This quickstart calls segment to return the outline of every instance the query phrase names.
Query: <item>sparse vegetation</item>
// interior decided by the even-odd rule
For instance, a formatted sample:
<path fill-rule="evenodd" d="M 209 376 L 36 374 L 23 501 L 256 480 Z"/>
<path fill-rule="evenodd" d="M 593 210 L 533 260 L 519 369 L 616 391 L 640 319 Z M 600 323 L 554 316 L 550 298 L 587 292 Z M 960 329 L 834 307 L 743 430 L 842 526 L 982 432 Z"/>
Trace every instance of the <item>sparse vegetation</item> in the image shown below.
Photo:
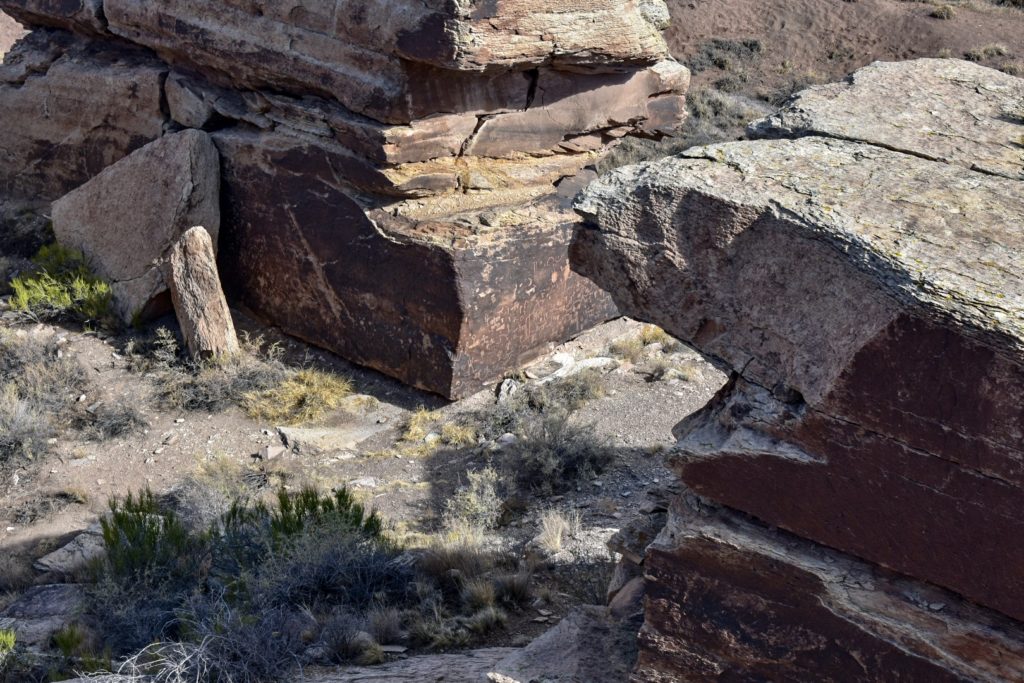
<path fill-rule="evenodd" d="M 999 44 L 990 44 L 966 52 L 964 56 L 966 60 L 979 62 L 998 57 L 1008 55 L 1009 51 L 1005 45 Z"/>
<path fill-rule="evenodd" d="M 502 501 L 498 494 L 498 472 L 492 467 L 487 467 L 479 471 L 467 473 L 468 484 L 457 491 L 455 495 L 446 502 L 445 519 L 447 526 L 452 527 L 456 521 L 465 522 L 482 529 L 493 528 L 500 518 Z"/>
<path fill-rule="evenodd" d="M 115 326 L 110 309 L 112 294 L 109 284 L 92 274 L 80 252 L 54 244 L 43 247 L 33 259 L 33 269 L 13 279 L 10 284 L 12 290 L 11 309 L 33 320 L 71 319 L 80 322 Z"/>
<path fill-rule="evenodd" d="M 574 425 L 564 415 L 551 415 L 527 424 L 520 439 L 502 450 L 503 469 L 511 474 L 520 489 L 544 495 L 563 493 L 575 487 L 578 482 L 590 480 L 602 472 L 614 460 L 614 450 L 599 441 L 592 427 Z"/>
<path fill-rule="evenodd" d="M 326 413 L 339 407 L 344 399 L 352 394 L 353 388 L 349 379 L 315 369 L 303 369 L 288 377 L 272 388 L 247 392 L 242 396 L 241 405 L 252 418 L 276 424 L 292 424 L 313 422 L 323 417 Z"/>
<path fill-rule="evenodd" d="M 522 603 L 529 590 L 529 574 L 512 581 L 503 575 L 491 576 L 497 561 L 478 546 L 441 541 L 414 556 L 404 552 L 375 513 L 367 512 L 344 488 L 327 495 L 307 488 L 299 493 L 279 492 L 275 504 L 239 500 L 207 530 L 191 530 L 149 492 L 113 501 L 102 531 L 108 555 L 97 567 L 86 618 L 95 624 L 100 641 L 122 655 L 140 651 L 122 667 L 137 674 L 184 676 L 183 680 L 256 682 L 286 679 L 307 648 L 316 646 L 326 661 L 372 663 L 383 661 L 382 644 L 406 643 L 437 647 L 465 644 L 504 625 L 508 616 L 494 605 L 503 594 L 509 607 Z"/>
<path fill-rule="evenodd" d="M 572 511 L 567 514 L 556 510 L 547 510 L 540 517 L 540 533 L 536 539 L 543 550 L 551 554 L 561 552 L 565 539 L 578 535 L 581 528 L 581 519 L 578 511 Z"/>
<path fill-rule="evenodd" d="M 955 18 L 955 11 L 952 5 L 946 4 L 935 7 L 929 14 L 929 16 L 936 19 L 949 20 Z"/>
<path fill-rule="evenodd" d="M 50 451 L 49 440 L 58 434 L 62 425 L 70 421 L 74 413 L 75 400 L 86 385 L 85 374 L 75 361 L 58 353 L 58 348 L 52 339 L 38 339 L 25 334 L 20 335 L 0 330 L 0 464 L 15 456 L 34 458 Z"/>

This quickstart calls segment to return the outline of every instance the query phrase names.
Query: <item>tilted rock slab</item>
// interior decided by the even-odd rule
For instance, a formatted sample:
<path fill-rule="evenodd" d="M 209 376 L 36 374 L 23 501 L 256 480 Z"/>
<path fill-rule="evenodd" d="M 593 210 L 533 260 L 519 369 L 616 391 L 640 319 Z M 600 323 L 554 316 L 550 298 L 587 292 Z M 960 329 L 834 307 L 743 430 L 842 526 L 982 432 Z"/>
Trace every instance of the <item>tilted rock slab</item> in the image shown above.
<path fill-rule="evenodd" d="M 215 246 L 209 232 L 203 226 L 196 226 L 185 232 L 171 248 L 165 274 L 169 287 L 175 312 L 183 333 L 188 350 L 193 357 L 206 359 L 233 355 L 238 353 L 240 349 L 230 311 L 221 284 L 216 262 Z"/>
<path fill-rule="evenodd" d="M 27 25 L 52 27 L 70 30 L 87 35 L 100 35 L 106 33 L 106 22 L 103 16 L 103 0 L 4 0 L 0 5 L 3 11 Z"/>
<path fill-rule="evenodd" d="M 950 589 L 1017 618 L 1024 618 L 1024 525 L 1019 514 L 1024 497 L 1024 404 L 1014 398 L 1024 393 L 1024 184 L 859 143 L 809 137 L 791 141 L 761 141 L 696 148 L 677 158 L 620 170 L 594 184 L 578 207 L 587 222 L 573 248 L 576 267 L 612 292 L 625 313 L 656 322 L 734 371 L 734 380 L 704 411 L 680 427 L 682 448 L 674 463 L 685 483 L 697 492 L 800 535 Z"/>
<path fill-rule="evenodd" d="M 1024 499 L 1020 461 L 1024 448 L 1022 406 L 1004 398 L 1023 386 L 1020 247 L 1024 190 L 1019 182 L 980 176 L 863 145 L 818 139 L 737 144 L 691 150 L 686 156 L 600 180 L 581 208 L 604 232 L 583 231 L 580 246 L 583 268 L 615 292 L 623 309 L 657 322 L 733 368 L 740 376 L 691 426 L 676 464 L 688 486 L 803 535 L 951 588 L 1016 616 L 1024 615 L 1021 545 L 1005 539 L 1024 539 L 1024 528 L 1013 511 Z"/>
<path fill-rule="evenodd" d="M 58 242 L 83 251 L 93 271 L 111 284 L 116 313 L 126 323 L 151 317 L 169 309 L 168 288 L 162 264 L 181 235 L 197 224 L 204 226 L 215 241 L 220 229 L 220 174 L 218 153 L 209 136 L 201 131 L 187 130 L 158 139 L 108 168 L 84 185 L 55 202 L 52 208 L 53 226 Z"/>
<path fill-rule="evenodd" d="M 640 657 L 632 680 L 636 683 L 673 683 L 693 680 L 874 682 L 878 681 L 967 682 L 996 683 L 1024 678 L 1024 633 L 1018 623 L 989 610 L 979 608 L 949 592 L 898 575 L 761 524 L 688 494 L 673 503 L 667 526 L 647 553 L 647 619 L 640 633 Z"/>

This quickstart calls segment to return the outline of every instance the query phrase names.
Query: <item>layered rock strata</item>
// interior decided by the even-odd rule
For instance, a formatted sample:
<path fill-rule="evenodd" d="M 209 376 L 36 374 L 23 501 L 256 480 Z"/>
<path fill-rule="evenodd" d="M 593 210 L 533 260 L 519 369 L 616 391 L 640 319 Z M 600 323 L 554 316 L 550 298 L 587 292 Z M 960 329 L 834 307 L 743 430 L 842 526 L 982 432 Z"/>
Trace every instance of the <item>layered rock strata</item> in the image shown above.
<path fill-rule="evenodd" d="M 1024 392 L 1024 156 L 1024 81 L 968 63 L 925 60 L 898 65 L 872 65 L 844 84 L 813 89 L 755 130 L 799 137 L 698 147 L 675 158 L 618 171 L 592 185 L 578 207 L 585 220 L 574 247 L 575 266 L 610 291 L 624 312 L 662 325 L 733 372 L 731 381 L 705 409 L 680 424 L 672 464 L 690 490 L 796 535 L 947 590 L 1018 620 L 1024 619 L 1024 530 L 1017 512 L 1024 503 L 1024 407 L 1014 398 Z M 832 639 L 832 628 L 811 613 L 799 610 L 764 619 Z M 665 531 L 646 556 L 648 577 L 673 572 L 671 555 L 652 550 L 680 543 L 675 531 Z M 835 675 L 831 655 L 821 652 L 791 671 Z M 750 660 L 722 651 L 724 671 L 767 674 Z M 742 563 L 739 556 L 701 545 L 708 567 Z M 737 618 L 742 606 L 719 591 L 705 598 Z M 860 117 L 869 111 L 883 122 L 856 140 Z M 746 617 L 720 626 L 736 638 L 748 633 Z M 917 97 L 893 99 L 903 84 L 926 84 Z M 698 658 L 664 665 L 675 675 L 701 665 Z M 866 680 L 883 670 L 883 659 L 867 665 Z M 738 573 L 720 581 L 738 586 L 749 580 Z M 909 680 L 938 680 L 922 669 Z M 749 587 L 765 601 L 782 599 Z M 794 592 L 800 581 L 784 579 Z"/>
<path fill-rule="evenodd" d="M 398 0 L 346 3 L 294 0 L 286 3 L 107 0 L 57 4 L 48 0 L 3 0 L 0 7 L 38 30 L 3 67 L 8 85 L 0 85 L 0 111 L 28 121 L 46 106 L 44 91 L 75 92 L 62 73 L 73 65 L 82 84 L 114 67 L 103 61 L 112 52 L 139 92 L 117 96 L 118 78 L 88 89 L 42 131 L 0 132 L 0 149 L 12 149 L 11 162 L 0 167 L 5 194 L 53 200 L 133 149 L 170 131 L 192 127 L 212 133 L 223 158 L 224 242 L 220 265 L 230 293 L 288 331 L 415 385 L 453 397 L 463 395 L 556 342 L 616 313 L 607 295 L 569 271 L 566 253 L 572 219 L 567 200 L 593 176 L 587 170 L 623 135 L 665 136 L 682 122 L 689 72 L 670 59 L 659 32 L 667 14 L 661 1 L 480 4 Z M 49 164 L 20 173 L 19 166 L 57 155 L 62 145 L 81 153 L 109 127 L 140 129 L 138 136 L 119 135 L 115 144 L 97 144 L 93 166 Z M 143 126 L 104 111 L 109 104 L 88 105 L 92 92 L 109 102 L 132 101 Z"/>

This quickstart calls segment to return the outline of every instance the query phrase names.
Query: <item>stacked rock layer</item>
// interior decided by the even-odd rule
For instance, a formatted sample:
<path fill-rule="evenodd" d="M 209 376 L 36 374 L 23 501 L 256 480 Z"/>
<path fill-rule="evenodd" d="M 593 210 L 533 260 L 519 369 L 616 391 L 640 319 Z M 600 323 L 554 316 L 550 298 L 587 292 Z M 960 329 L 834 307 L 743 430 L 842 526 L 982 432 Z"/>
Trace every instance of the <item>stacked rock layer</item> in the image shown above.
<path fill-rule="evenodd" d="M 556 343 L 616 313 L 608 296 L 569 269 L 566 253 L 574 217 L 567 202 L 593 175 L 586 169 L 623 135 L 664 136 L 681 123 L 689 73 L 669 57 L 659 31 L 668 15 L 661 0 L 570 2 L 407 0 L 344 1 L 180 0 L 2 0 L 0 8 L 35 30 L 8 55 L 0 72 L 0 117 L 26 123 L 0 130 L 0 195 L 9 215 L 31 201 L 58 199 L 133 151 L 166 134 L 192 128 L 209 132 L 221 157 L 220 266 L 230 295 L 284 330 L 420 387 L 453 397 L 467 393 Z"/>
<path fill-rule="evenodd" d="M 642 564 L 649 590 L 637 680 L 1017 680 L 1024 677 L 1024 464 L 1024 219 L 1024 80 L 964 62 L 925 60 L 866 67 L 845 83 L 810 89 L 751 132 L 771 139 L 695 148 L 674 159 L 623 169 L 593 184 L 577 207 L 585 219 L 573 249 L 575 266 L 610 291 L 626 313 L 658 323 L 731 371 L 731 380 L 705 409 L 679 424 L 673 465 L 688 490 L 666 509 L 664 527 L 652 544 L 634 544 L 629 555 Z M 619 538 L 651 538 L 651 530 Z"/>

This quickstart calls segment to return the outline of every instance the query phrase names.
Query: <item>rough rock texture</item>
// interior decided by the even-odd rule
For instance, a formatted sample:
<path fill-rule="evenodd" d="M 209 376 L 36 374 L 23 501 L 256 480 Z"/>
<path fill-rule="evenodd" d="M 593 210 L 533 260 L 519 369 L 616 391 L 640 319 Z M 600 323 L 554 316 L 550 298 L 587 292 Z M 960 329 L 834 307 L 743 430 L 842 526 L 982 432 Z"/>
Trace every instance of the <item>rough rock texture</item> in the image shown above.
<path fill-rule="evenodd" d="M 147 318 L 167 310 L 167 284 L 161 263 L 179 237 L 193 226 L 203 225 L 216 240 L 220 228 L 219 179 L 219 161 L 217 151 L 208 135 L 199 131 L 189 130 L 164 137 L 140 149 L 108 168 L 84 185 L 55 202 L 52 211 L 54 231 L 59 242 L 83 251 L 95 272 L 111 283 L 116 311 L 125 322 Z"/>
<path fill-rule="evenodd" d="M 304 680 L 314 683 L 486 683 L 486 677 L 495 664 L 514 652 L 516 648 L 486 648 L 464 653 L 417 656 L 377 666 L 365 667 L 346 667 L 322 674 L 306 672 Z"/>
<path fill-rule="evenodd" d="M 11 174 L 0 196 L 57 198 L 139 145 L 124 148 L 80 169 L 100 131 L 125 125 L 126 112 L 108 112 L 109 102 L 152 102 L 158 124 L 138 145 L 183 127 L 211 133 L 226 158 L 222 192 L 226 212 L 220 268 L 231 294 L 289 332 L 418 386 L 452 397 L 465 394 L 617 312 L 607 295 L 569 270 L 567 249 L 574 217 L 565 204 L 594 176 L 590 168 L 627 134 L 660 139 L 683 120 L 690 72 L 670 58 L 659 32 L 668 16 L 662 0 L 512 1 L 493 3 L 441 0 L 373 0 L 369 2 L 226 0 L 112 0 L 96 1 L 0 0 L 36 31 L 38 45 L 4 67 L 12 87 L 0 91 L 0 112 L 23 119 L 44 118 L 48 94 L 72 88 L 51 76 L 63 59 L 105 73 L 94 52 L 121 69 L 142 53 L 155 67 L 152 92 L 145 74 L 136 74 L 138 93 L 111 93 L 112 84 L 86 84 L 107 100 L 98 106 L 69 102 L 70 113 L 46 120 L 46 133 L 10 133 Z M 47 166 L 41 137 L 65 145 L 63 156 Z"/>
<path fill-rule="evenodd" d="M 88 569 L 91 563 L 105 555 L 106 551 L 102 535 L 102 529 L 100 523 L 95 523 L 63 546 L 47 554 L 34 562 L 33 566 L 38 572 L 49 573 L 59 576 L 75 576 Z"/>
<path fill-rule="evenodd" d="M 2 3 L 4 12 L 28 25 L 45 26 L 67 29 L 89 35 L 105 33 L 106 23 L 103 17 L 103 0 L 7 0 Z"/>
<path fill-rule="evenodd" d="M 594 183 L 577 206 L 585 220 L 573 248 L 574 266 L 612 292 L 624 313 L 655 322 L 731 370 L 733 379 L 705 409 L 678 425 L 673 467 L 692 491 L 811 540 L 945 588 L 1017 619 L 1024 619 L 1024 530 L 1019 513 L 1024 500 L 1024 408 L 1016 398 L 1024 389 L 1024 182 L 990 172 L 971 172 L 966 141 L 946 163 L 868 143 L 811 135 L 792 140 L 764 140 L 695 148 L 678 157 L 618 171 Z M 972 121 L 959 135 L 1000 129 L 1005 114 L 995 108 L 983 73 L 952 102 L 941 87 L 901 108 L 896 82 L 883 79 L 840 108 L 887 97 L 892 111 L 877 118 L 894 121 L 930 110 L 970 111 Z M 909 83 L 927 83 L 952 67 L 933 60 L 902 67 Z M 819 666 L 826 677 L 837 671 L 829 653 L 819 651 L 800 666 Z M 900 144 L 912 151 L 930 143 L 930 137 L 910 127 Z M 775 616 L 789 629 L 819 618 L 806 611 Z M 978 148 L 982 158 L 994 159 L 993 137 L 986 132 Z M 813 95 L 801 97 L 807 121 L 825 120 L 811 106 Z M 740 639 L 752 628 L 735 621 L 721 626 Z M 707 598 L 708 606 L 732 603 L 726 593 Z M 920 671 L 906 674 L 912 680 L 937 680 Z M 883 664 L 868 663 L 867 679 Z M 660 572 L 674 571 L 665 557 Z"/>
<path fill-rule="evenodd" d="M 221 267 L 229 292 L 288 332 L 422 388 L 453 397 L 463 395 L 541 352 L 549 344 L 616 314 L 606 294 L 568 268 L 566 254 L 571 235 L 571 214 L 556 200 L 500 212 L 484 220 L 505 225 L 486 227 L 476 215 L 416 220 L 369 208 L 359 202 L 359 194 L 338 180 L 334 158 L 318 146 L 294 144 L 248 132 L 229 131 L 213 135 L 225 163 L 224 221 L 231 226 L 221 249 Z"/>
<path fill-rule="evenodd" d="M 233 321 L 222 289 L 216 262 L 215 246 L 209 232 L 204 227 L 196 226 L 186 231 L 171 247 L 165 272 L 165 278 L 169 286 L 174 309 L 190 354 L 195 358 L 212 358 L 239 353 L 240 349 Z"/>
<path fill-rule="evenodd" d="M 559 624 L 542 635 L 521 651 L 514 652 L 494 666 L 487 680 L 493 683 L 529 683 L 533 681 L 557 681 L 561 683 L 626 683 L 636 660 L 637 650 L 636 634 L 640 622 L 636 620 L 621 620 L 608 615 L 608 609 L 602 606 L 582 606 L 576 608 L 562 619 Z"/>
<path fill-rule="evenodd" d="M 167 67 L 143 53 L 125 49 L 94 48 L 64 32 L 37 30 L 21 41 L 0 66 L 0 121 L 18 121 L 19 125 L 0 125 L 0 197 L 11 199 L 53 200 L 75 188 L 132 151 L 162 135 L 166 119 L 160 104 Z"/>
<path fill-rule="evenodd" d="M 929 159 L 962 165 L 975 170 L 1016 179 L 1024 179 L 1024 144 L 1021 140 L 1024 109 L 1024 79 L 960 60 L 937 59 L 892 63 L 875 63 L 856 72 L 845 82 L 815 87 L 800 93 L 777 114 L 753 125 L 752 131 L 755 135 L 790 137 L 800 135 L 820 135 L 867 142 Z M 899 92 L 901 107 L 893 112 L 893 92 Z"/>
<path fill-rule="evenodd" d="M 768 528 L 738 514 L 706 504 L 690 494 L 674 503 L 666 529 L 650 549 L 646 562 L 648 599 L 646 622 L 640 634 L 641 654 L 633 680 L 637 683 L 673 683 L 680 680 L 805 681 L 979 681 L 990 682 L 1018 680 L 1024 675 L 1024 633 L 1018 624 L 935 587 L 898 576 L 826 548 Z"/>
<path fill-rule="evenodd" d="M 267 87 L 332 96 L 351 110 L 382 121 L 401 123 L 442 112 L 492 112 L 521 108 L 537 74 L 522 70 L 549 65 L 648 63 L 667 56 L 667 49 L 656 27 L 647 20 L 635 1 L 623 3 L 600 0 L 580 6 L 574 2 L 512 2 L 475 8 L 466 3 L 377 0 L 369 3 L 296 0 L 282 3 L 179 0 L 106 0 L 103 7 L 112 32 L 155 50 L 167 61 L 196 69 L 234 85 L 255 88 Z"/>
<path fill-rule="evenodd" d="M 16 637 L 16 641 L 19 646 L 33 649 L 48 649 L 53 634 L 72 623 L 82 611 L 85 600 L 85 593 L 82 584 L 52 584 L 46 585 L 34 586 L 21 595 L 18 599 L 0 611 L 0 630 L 14 630 Z"/>

